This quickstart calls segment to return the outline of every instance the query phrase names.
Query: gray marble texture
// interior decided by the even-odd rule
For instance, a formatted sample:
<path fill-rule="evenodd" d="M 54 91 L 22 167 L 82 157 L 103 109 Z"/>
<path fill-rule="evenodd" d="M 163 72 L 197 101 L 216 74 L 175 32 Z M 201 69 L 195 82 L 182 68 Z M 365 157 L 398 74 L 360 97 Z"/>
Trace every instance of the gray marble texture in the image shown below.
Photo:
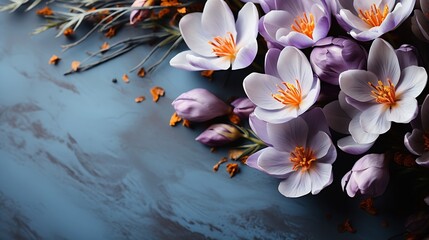
<path fill-rule="evenodd" d="M 188 129 L 181 126 L 173 128 L 167 124 L 172 113 L 171 101 L 181 93 L 196 87 L 205 87 L 224 99 L 243 94 L 240 81 L 234 74 L 225 86 L 223 79 L 209 82 L 198 74 L 174 69 L 165 61 L 154 74 L 142 79 L 133 74 L 128 85 L 119 78 L 143 58 L 149 47 L 141 47 L 126 55 L 87 72 L 65 76 L 71 61 L 85 59 L 85 51 L 94 51 L 106 40 L 111 43 L 127 35 L 139 34 L 139 29 L 124 32 L 110 40 L 97 33 L 84 43 L 66 52 L 61 52 L 61 45 L 69 42 L 62 37 L 54 38 L 56 32 L 52 30 L 37 36 L 30 35 L 33 29 L 45 22 L 33 13 L 0 13 L 0 136 L 0 239 L 78 239 L 82 240 L 113 239 L 384 239 L 403 231 L 403 219 L 398 217 L 392 204 L 385 197 L 376 201 L 380 214 L 372 217 L 358 208 L 359 199 L 350 199 L 341 190 L 339 180 L 347 169 L 337 170 L 334 183 L 317 196 L 307 196 L 296 199 L 287 199 L 277 192 L 278 180 L 244 166 L 236 177 L 230 179 L 223 165 L 216 174 L 211 168 L 226 152 L 222 150 L 213 153 L 206 147 L 194 141 L 203 126 Z M 157 85 L 163 87 L 167 93 L 157 104 L 151 101 L 149 89 Z M 355 234 L 338 232 L 337 226 L 348 217 L 357 230 Z M 51 54 L 58 54 L 63 59 L 57 66 L 47 65 Z M 352 164 L 347 157 L 340 155 L 334 168 Z M 148 99 L 140 104 L 134 103 L 134 98 L 143 94 Z M 118 78 L 118 84 L 111 83 L 112 78 Z M 389 223 L 388 227 L 381 226 L 385 220 Z"/>

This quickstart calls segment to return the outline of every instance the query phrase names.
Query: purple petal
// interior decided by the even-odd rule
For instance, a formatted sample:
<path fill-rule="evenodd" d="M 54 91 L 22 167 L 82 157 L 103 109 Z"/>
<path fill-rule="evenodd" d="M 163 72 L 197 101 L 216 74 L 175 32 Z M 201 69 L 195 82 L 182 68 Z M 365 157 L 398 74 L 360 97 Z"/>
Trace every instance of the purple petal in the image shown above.
<path fill-rule="evenodd" d="M 352 120 L 350 118 L 341 108 L 338 101 L 334 101 L 324 106 L 323 111 L 326 117 L 329 127 L 330 127 L 337 132 L 344 134 L 349 134 L 348 128 L 350 120 Z M 316 118 L 315 121 L 317 121 Z"/>
<path fill-rule="evenodd" d="M 386 114 L 386 110 L 384 105 L 382 104 L 375 104 L 364 111 L 360 116 L 360 125 L 363 129 L 366 132 L 376 134 L 382 134 L 386 132 L 390 129 L 391 123 L 387 118 L 388 114 Z"/>
<path fill-rule="evenodd" d="M 313 150 L 315 155 L 317 159 L 324 157 L 333 144 L 332 143 L 330 137 L 324 132 L 320 131 L 315 135 L 310 138 L 308 143 L 307 146 L 308 147 Z"/>
<path fill-rule="evenodd" d="M 288 122 L 283 124 L 269 124 L 267 130 L 269 138 L 274 148 L 280 151 L 289 152 L 293 151 L 296 147 L 300 146 L 301 147 L 306 146 L 306 144 L 308 133 L 308 127 L 306 123 L 303 119 L 299 117 Z"/>
<path fill-rule="evenodd" d="M 339 81 L 341 90 L 348 96 L 352 98 L 361 102 L 367 102 L 375 99 L 371 94 L 372 89 L 368 82 L 370 82 L 377 86 L 378 79 L 376 75 L 371 72 L 362 70 L 349 70 L 340 74 Z"/>
<path fill-rule="evenodd" d="M 289 177 L 281 182 L 280 183 L 278 187 L 279 192 L 284 196 L 294 198 L 303 196 L 311 192 L 311 178 L 308 172 L 296 172 L 292 174 L 291 173 Z"/>
<path fill-rule="evenodd" d="M 268 147 L 264 149 L 260 155 L 258 162 L 258 166 L 264 170 L 266 172 L 271 175 L 277 176 L 282 175 L 284 175 L 294 171 L 293 169 L 293 165 L 295 165 L 289 160 L 290 154 L 291 153 L 285 152 L 281 152 L 271 147 Z"/>
<path fill-rule="evenodd" d="M 257 39 L 249 39 L 247 45 L 244 45 L 246 46 L 240 48 L 236 54 L 236 57 L 232 64 L 231 69 L 234 70 L 241 69 L 247 67 L 252 63 L 256 56 L 258 50 L 258 46 L 256 40 Z"/>
<path fill-rule="evenodd" d="M 418 129 L 413 129 L 412 133 L 406 133 L 406 135 L 404 137 L 404 144 L 409 151 L 413 154 L 417 155 L 421 155 L 424 154 L 425 150 L 424 137 L 424 133 L 422 130 Z"/>
<path fill-rule="evenodd" d="M 267 51 L 265 59 L 265 73 L 269 75 L 274 76 L 280 79 L 280 76 L 277 69 L 277 61 L 278 61 L 281 50 L 273 48 L 272 48 Z"/>
<path fill-rule="evenodd" d="M 429 152 L 425 152 L 423 155 L 416 159 L 416 163 L 421 166 L 428 168 L 429 168 Z"/>
<path fill-rule="evenodd" d="M 256 73 L 252 73 L 246 77 L 243 82 L 243 87 L 245 92 L 249 99 L 259 107 L 269 110 L 283 109 L 284 105 L 273 98 L 271 95 L 277 93 L 278 89 L 277 86 L 282 84 L 281 80 L 275 77 L 269 75 Z"/>
<path fill-rule="evenodd" d="M 332 165 L 330 164 L 318 163 L 310 170 L 311 186 L 311 190 L 313 195 L 318 194 L 320 191 L 331 183 L 330 179 L 332 178 Z"/>
<path fill-rule="evenodd" d="M 345 152 L 354 155 L 359 155 L 364 153 L 368 151 L 374 144 L 374 142 L 366 144 L 362 144 L 356 143 L 352 137 L 351 136 L 347 136 L 338 140 L 337 144 L 340 149 Z"/>
<path fill-rule="evenodd" d="M 379 80 L 386 84 L 388 79 L 395 85 L 398 83 L 401 73 L 398 59 L 393 48 L 392 49 L 391 45 L 382 39 L 376 39 L 372 44 L 369 52 L 368 61 L 368 70 L 372 72 L 377 76 Z"/>

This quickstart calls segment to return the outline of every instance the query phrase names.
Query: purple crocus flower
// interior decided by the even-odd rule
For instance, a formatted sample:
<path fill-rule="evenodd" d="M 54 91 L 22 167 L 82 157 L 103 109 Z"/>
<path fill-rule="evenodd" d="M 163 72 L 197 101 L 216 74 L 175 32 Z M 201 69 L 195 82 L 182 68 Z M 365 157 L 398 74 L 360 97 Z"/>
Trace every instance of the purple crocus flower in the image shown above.
<path fill-rule="evenodd" d="M 324 0 L 289 1 L 281 0 L 275 0 L 274 9 L 273 9 L 260 19 L 259 27 L 259 31 L 264 38 L 273 45 L 277 47 L 294 46 L 301 49 L 313 46 L 317 41 L 327 36 L 330 28 L 331 20 L 329 9 Z"/>
<path fill-rule="evenodd" d="M 193 13 L 187 14 L 180 20 L 179 25 L 180 31 L 183 38 L 190 50 L 179 53 L 169 62 L 171 66 L 191 71 L 208 70 L 224 70 L 231 67 L 232 70 L 245 68 L 252 63 L 256 55 L 258 47 L 256 39 L 258 32 L 258 13 L 254 3 L 246 3 L 239 12 L 237 20 L 235 23 L 233 14 L 227 4 L 222 0 L 207 0 L 202 13 Z"/>
<path fill-rule="evenodd" d="M 333 179 L 332 172 L 332 164 L 335 160 L 337 155 L 335 147 L 330 138 L 329 131 L 320 108 L 316 108 L 303 115 L 283 124 L 273 124 L 267 123 L 266 128 L 267 136 L 272 146 L 263 149 L 250 156 L 247 161 L 248 165 L 278 178 L 282 179 L 278 188 L 280 193 L 287 197 L 299 197 L 310 193 L 315 194 L 319 193 L 322 189 L 331 184 Z"/>
<path fill-rule="evenodd" d="M 358 122 L 359 118 L 360 111 L 351 105 L 346 102 L 346 97 L 344 93 L 340 92 L 339 96 L 337 101 L 334 101 L 326 105 L 323 109 L 325 116 L 330 127 L 334 130 L 340 133 L 349 135 L 338 140 L 337 144 L 340 149 L 345 152 L 350 154 L 357 155 L 363 154 L 371 148 L 379 135 L 377 134 L 371 134 L 364 131 Z"/>
<path fill-rule="evenodd" d="M 178 116 L 193 122 L 203 122 L 230 113 L 231 109 L 227 104 L 205 89 L 200 88 L 196 88 L 182 94 L 175 99 L 172 104 Z"/>
<path fill-rule="evenodd" d="M 260 4 L 261 7 L 265 13 L 267 13 L 272 10 L 275 9 L 275 0 L 241 0 L 244 2 L 251 2 L 255 3 Z"/>
<path fill-rule="evenodd" d="M 389 171 L 387 167 L 384 154 L 367 154 L 358 160 L 354 165 L 351 171 L 347 172 L 342 179 L 341 183 L 343 190 L 347 192 L 350 197 L 354 197 L 358 193 L 369 196 L 376 197 L 382 195 L 386 189 L 389 181 Z"/>
<path fill-rule="evenodd" d="M 415 127 L 412 132 L 407 132 L 404 138 L 404 143 L 408 150 L 412 153 L 419 156 L 416 160 L 416 163 L 420 165 L 425 167 L 429 167 L 429 107 L 429 94 L 425 99 L 422 105 L 419 118 L 415 119 L 416 123 L 412 125 Z"/>
<path fill-rule="evenodd" d="M 367 53 L 365 49 L 354 41 L 346 38 L 338 38 L 328 37 L 319 41 L 315 44 L 310 56 L 310 62 L 316 75 L 320 78 L 319 79 L 331 84 L 337 85 L 339 84 L 338 79 L 341 72 L 352 69 L 362 69 L 366 68 L 367 57 Z"/>
<path fill-rule="evenodd" d="M 423 90 L 427 81 L 427 74 L 424 68 L 416 66 L 410 66 L 401 70 L 398 59 L 392 47 L 388 43 L 381 39 L 376 39 L 371 46 L 368 59 L 368 71 L 360 70 L 349 70 L 341 73 L 339 79 L 341 91 L 345 92 L 347 102 L 357 108 L 362 113 L 355 116 L 357 122 L 365 132 L 373 134 L 382 134 L 390 130 L 391 122 L 402 123 L 408 123 L 415 118 L 418 111 L 417 100 L 415 99 Z"/>
<path fill-rule="evenodd" d="M 384 34 L 397 28 L 411 13 L 415 4 L 415 0 L 375 0 L 371 1 L 367 0 L 363 1 L 337 0 L 330 0 L 331 2 L 332 10 L 340 25 L 354 38 L 360 41 L 369 41 L 379 37 Z"/>
<path fill-rule="evenodd" d="M 412 29 L 413 33 L 420 39 L 424 41 L 429 42 L 429 2 L 426 0 L 420 0 L 420 5 L 421 9 L 418 9 L 414 10 L 414 14 L 412 18 L 411 17 Z"/>
<path fill-rule="evenodd" d="M 417 48 L 411 45 L 407 44 L 402 44 L 399 48 L 395 50 L 395 52 L 398 58 L 399 64 L 401 69 L 403 69 L 409 66 L 414 66 L 412 65 L 418 66 L 419 64 L 419 60 L 418 55 Z"/>
<path fill-rule="evenodd" d="M 213 125 L 212 125 L 198 136 L 195 140 L 196 140 L 208 146 L 213 147 L 221 146 L 232 142 L 238 139 L 242 136 L 242 133 L 235 127 L 231 125 L 227 124 L 215 124 Z"/>
<path fill-rule="evenodd" d="M 282 123 L 288 121 L 297 117 L 310 108 L 316 101 L 320 91 L 320 82 L 318 78 L 314 76 L 309 62 L 306 57 L 301 51 L 294 47 L 286 47 L 281 51 L 277 49 L 271 49 L 267 52 L 265 62 L 265 70 L 266 74 L 252 73 L 245 78 L 243 82 L 243 86 L 246 93 L 249 98 L 256 106 L 255 113 L 258 118 L 271 123 Z"/>
<path fill-rule="evenodd" d="M 242 97 L 234 100 L 231 104 L 233 107 L 233 113 L 235 114 L 242 119 L 246 118 L 250 117 L 249 116 L 254 110 L 256 106 L 254 103 L 247 98 L 246 97 Z"/>

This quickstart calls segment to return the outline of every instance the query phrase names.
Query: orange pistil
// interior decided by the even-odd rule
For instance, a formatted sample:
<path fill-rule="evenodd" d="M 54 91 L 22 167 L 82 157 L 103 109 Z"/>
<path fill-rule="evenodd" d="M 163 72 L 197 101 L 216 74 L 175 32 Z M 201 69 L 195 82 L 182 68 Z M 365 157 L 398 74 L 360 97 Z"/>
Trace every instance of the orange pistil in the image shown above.
<path fill-rule="evenodd" d="M 370 82 L 368 82 L 369 86 L 375 89 L 371 91 L 371 96 L 374 97 L 374 98 L 377 103 L 384 104 L 390 107 L 396 105 L 396 100 L 395 87 L 391 81 L 392 80 L 388 79 L 388 84 L 390 85 L 384 85 L 382 81 L 380 79 L 377 86 Z"/>
<path fill-rule="evenodd" d="M 380 26 L 385 19 L 389 13 L 389 7 L 385 4 L 383 11 L 378 7 L 374 4 L 372 4 L 369 10 L 361 11 L 363 10 L 359 9 L 359 16 L 364 22 L 373 27 Z"/>
<path fill-rule="evenodd" d="M 304 12 L 303 17 L 299 16 L 296 17 L 294 21 L 294 24 L 291 25 L 291 29 L 294 31 L 307 35 L 309 38 L 313 39 L 313 33 L 315 26 L 315 22 L 314 15 L 310 13 L 307 17 L 307 14 L 305 13 Z"/>
<path fill-rule="evenodd" d="M 215 55 L 219 57 L 224 57 L 228 58 L 231 62 L 235 60 L 237 50 L 236 47 L 236 43 L 233 34 L 229 32 L 227 37 L 221 37 L 219 36 L 214 38 L 213 41 L 209 41 L 209 43 L 212 47 L 212 50 Z"/>
<path fill-rule="evenodd" d="M 294 80 L 296 81 L 296 85 L 294 85 L 290 83 L 283 82 L 284 87 L 285 85 L 285 89 L 284 89 L 279 86 L 277 86 L 279 89 L 277 94 L 271 94 L 274 99 L 284 104 L 285 105 L 289 105 L 298 108 L 302 101 L 302 93 L 300 84 L 298 80 Z"/>
<path fill-rule="evenodd" d="M 312 163 L 317 160 L 316 157 L 311 149 L 298 146 L 296 147 L 295 147 L 294 151 L 290 153 L 290 161 L 294 164 L 293 169 L 295 171 L 299 170 L 301 168 L 302 173 L 303 172 L 307 171 L 312 168 Z"/>

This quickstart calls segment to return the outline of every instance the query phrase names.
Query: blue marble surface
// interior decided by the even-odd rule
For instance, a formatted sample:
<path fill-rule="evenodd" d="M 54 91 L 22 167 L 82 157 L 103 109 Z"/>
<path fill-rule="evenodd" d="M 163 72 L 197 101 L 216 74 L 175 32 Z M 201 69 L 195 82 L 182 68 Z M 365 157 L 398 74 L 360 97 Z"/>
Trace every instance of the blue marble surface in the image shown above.
<path fill-rule="evenodd" d="M 385 239 L 403 231 L 403 218 L 399 217 L 396 207 L 388 198 L 376 199 L 376 205 L 380 213 L 374 217 L 359 209 L 359 199 L 350 199 L 341 190 L 339 180 L 354 161 L 341 154 L 335 164 L 335 182 L 317 196 L 288 199 L 277 192 L 278 180 L 242 165 L 240 174 L 230 179 L 223 165 L 217 174 L 211 168 L 226 153 L 223 149 L 213 153 L 206 147 L 193 140 L 203 128 L 168 127 L 169 118 L 173 112 L 170 102 L 181 93 L 196 87 L 205 87 L 224 99 L 242 94 L 240 79 L 233 74 L 225 85 L 222 79 L 210 82 L 198 74 L 170 68 L 166 61 L 155 73 L 143 79 L 130 73 L 130 84 L 123 83 L 119 78 L 142 59 L 150 48 L 141 47 L 122 57 L 86 72 L 67 76 L 62 76 L 69 68 L 71 61 L 85 59 L 85 51 L 98 49 L 104 41 L 114 42 L 127 35 L 138 35 L 140 30 L 133 29 L 109 40 L 98 33 L 82 44 L 66 52 L 61 52 L 61 45 L 70 42 L 62 37 L 54 39 L 54 30 L 31 37 L 32 30 L 45 22 L 33 13 L 0 13 L 0 24 L 2 31 L 0 35 L 0 239 L 197 239 Z M 149 89 L 157 84 L 167 91 L 157 104 L 151 101 Z M 347 217 L 358 231 L 355 233 L 339 233 L 337 228 Z M 51 54 L 58 54 L 63 59 L 57 66 L 47 65 Z M 134 97 L 145 95 L 147 100 L 139 104 L 134 103 Z M 118 78 L 118 84 L 111 83 L 112 78 Z M 381 226 L 387 220 L 388 226 Z"/>

